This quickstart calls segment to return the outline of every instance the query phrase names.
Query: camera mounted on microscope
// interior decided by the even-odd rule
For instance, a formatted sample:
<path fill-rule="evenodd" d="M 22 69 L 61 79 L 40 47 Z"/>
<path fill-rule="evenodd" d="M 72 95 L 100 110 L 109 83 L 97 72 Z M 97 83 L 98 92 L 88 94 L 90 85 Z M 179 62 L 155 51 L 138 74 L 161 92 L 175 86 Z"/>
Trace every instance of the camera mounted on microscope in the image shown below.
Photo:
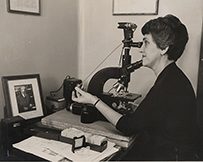
<path fill-rule="evenodd" d="M 135 47 L 139 48 L 141 47 L 143 43 L 141 42 L 133 42 L 132 40 L 134 31 L 136 30 L 137 26 L 136 24 L 127 22 L 119 22 L 118 25 L 118 29 L 123 29 L 124 33 L 124 40 L 122 41 L 124 45 L 124 47 Z"/>
<path fill-rule="evenodd" d="M 125 22 L 119 22 L 118 25 L 119 30 L 120 29 L 124 29 L 124 39 L 125 37 L 124 41 L 131 40 L 133 37 L 133 32 L 136 30 L 137 26 L 136 24 Z"/>

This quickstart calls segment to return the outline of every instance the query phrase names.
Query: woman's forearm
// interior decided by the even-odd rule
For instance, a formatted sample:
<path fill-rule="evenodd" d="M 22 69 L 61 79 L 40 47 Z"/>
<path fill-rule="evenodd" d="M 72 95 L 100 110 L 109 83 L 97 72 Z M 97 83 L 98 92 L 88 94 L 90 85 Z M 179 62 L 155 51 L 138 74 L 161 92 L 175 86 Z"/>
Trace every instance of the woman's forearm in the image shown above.
<path fill-rule="evenodd" d="M 115 127 L 118 121 L 122 116 L 122 115 L 111 108 L 102 101 L 100 99 L 95 106 L 106 118 L 109 122 L 111 122 Z"/>

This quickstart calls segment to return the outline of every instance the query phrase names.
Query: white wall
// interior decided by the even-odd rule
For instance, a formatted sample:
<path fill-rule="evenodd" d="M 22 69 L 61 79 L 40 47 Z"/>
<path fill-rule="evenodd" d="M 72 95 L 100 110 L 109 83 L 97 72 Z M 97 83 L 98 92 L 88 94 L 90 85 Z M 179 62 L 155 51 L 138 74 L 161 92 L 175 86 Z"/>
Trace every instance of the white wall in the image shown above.
<path fill-rule="evenodd" d="M 62 81 L 67 74 L 84 80 L 101 61 L 117 46 L 123 41 L 123 31 L 117 28 L 118 22 L 131 22 L 136 23 L 138 27 L 134 34 L 134 41 L 138 41 L 142 40 L 142 36 L 140 30 L 144 23 L 150 19 L 158 16 L 113 16 L 112 13 L 112 0 L 83 0 L 79 1 L 73 0 L 41 0 L 41 15 L 37 16 L 21 14 L 7 13 L 6 1 L 0 1 L 0 54 L 0 76 L 11 75 L 17 75 L 39 73 L 41 78 L 43 94 L 44 100 L 51 90 L 56 90 L 61 85 Z M 197 77 L 198 71 L 200 43 L 201 27 L 203 11 L 203 0 L 159 0 L 159 16 L 163 16 L 169 13 L 177 15 L 188 28 L 190 39 L 183 57 L 178 62 L 179 65 L 191 80 L 195 90 L 197 86 Z M 132 92 L 140 93 L 144 95 L 152 85 L 155 79 L 153 72 L 146 68 L 142 68 L 132 74 L 129 90 Z M 96 70 L 109 66 L 117 66 L 121 50 L 121 46 Z M 3 118 L 3 108 L 5 104 L 4 100 L 3 89 L 0 92 L 0 118 Z M 140 59 L 141 55 L 138 53 L 138 49 L 133 48 L 131 51 L 133 62 Z"/>
<path fill-rule="evenodd" d="M 92 71 L 114 48 L 120 44 L 123 39 L 123 32 L 121 29 L 117 29 L 118 22 L 131 22 L 137 24 L 138 28 L 134 33 L 133 41 L 138 41 L 142 40 L 142 36 L 140 30 L 144 23 L 150 19 L 155 18 L 159 16 L 163 16 L 170 13 L 176 15 L 187 27 L 189 34 L 189 41 L 186 48 L 185 52 L 178 62 L 178 64 L 190 79 L 196 92 L 197 84 L 197 80 L 199 60 L 201 28 L 202 23 L 203 7 L 203 0 L 159 0 L 159 6 L 158 15 L 142 15 L 120 16 L 112 16 L 112 0 L 86 0 L 84 1 L 80 1 L 80 35 L 79 62 L 79 77 L 84 80 Z M 150 70 L 146 68 L 142 68 L 134 72 L 131 76 L 131 81 L 129 87 L 130 92 L 140 93 L 144 96 L 153 84 L 155 79 L 156 79 L 154 73 Z M 94 73 L 100 69 L 109 66 L 117 66 L 121 50 L 120 46 L 97 70 Z M 133 48 L 131 51 L 132 58 L 132 62 L 139 60 L 141 58 L 141 54 L 138 53 L 138 49 Z M 87 85 L 89 79 L 94 75 L 91 75 L 85 83 Z"/>
<path fill-rule="evenodd" d="M 0 76 L 32 74 L 39 73 L 41 78 L 43 97 L 48 96 L 50 91 L 58 89 L 66 75 L 77 76 L 77 64 L 78 28 L 78 1 L 74 0 L 41 0 L 41 15 L 39 16 L 12 13 L 8 13 L 6 4 L 7 0 L 0 0 L 0 57 L 1 55 L 0 64 Z M 5 105 L 3 91 L 1 87 L 0 96 L 0 118 L 3 118 L 3 108 Z"/>

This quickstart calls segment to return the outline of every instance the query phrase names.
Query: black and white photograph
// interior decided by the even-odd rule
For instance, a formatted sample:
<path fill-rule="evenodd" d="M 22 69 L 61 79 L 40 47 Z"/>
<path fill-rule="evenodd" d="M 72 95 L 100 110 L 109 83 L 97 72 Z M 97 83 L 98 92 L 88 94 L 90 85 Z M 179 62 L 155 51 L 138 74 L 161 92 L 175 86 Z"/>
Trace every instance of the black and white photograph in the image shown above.
<path fill-rule="evenodd" d="M 22 113 L 23 112 L 36 110 L 35 100 L 34 98 L 32 86 L 31 84 L 27 84 L 29 85 L 25 85 L 15 86 L 15 91 L 17 100 L 18 108 L 19 113 Z"/>
<path fill-rule="evenodd" d="M 56 162 L 69 161 L 77 162 L 118 161 L 203 161 L 203 0 L 0 0 L 0 74 L 2 87 L 0 93 L 0 161 L 52 161 Z"/>
<path fill-rule="evenodd" d="M 7 114 L 4 114 L 8 117 L 20 116 L 25 119 L 30 119 L 44 116 L 44 112 L 42 94 L 41 84 L 40 79 L 40 75 L 38 74 L 28 74 L 26 75 L 19 75 L 3 76 L 2 79 L 2 83 L 4 94 L 6 104 L 5 109 Z"/>

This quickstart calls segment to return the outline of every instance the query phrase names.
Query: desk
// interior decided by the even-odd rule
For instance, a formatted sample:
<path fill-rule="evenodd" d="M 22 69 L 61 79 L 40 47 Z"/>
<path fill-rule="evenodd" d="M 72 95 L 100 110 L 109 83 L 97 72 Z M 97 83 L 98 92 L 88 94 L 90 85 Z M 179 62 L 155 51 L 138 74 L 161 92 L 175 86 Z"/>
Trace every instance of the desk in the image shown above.
<path fill-rule="evenodd" d="M 115 160 L 117 161 L 122 160 L 125 155 L 128 154 L 133 145 L 135 145 L 136 149 L 136 151 L 134 154 L 137 158 L 134 160 L 139 160 L 139 153 L 143 146 L 146 141 L 143 137 L 143 135 L 138 136 L 135 141 L 127 148 L 121 148 L 118 152 L 111 156 L 106 158 L 105 160 L 109 161 L 110 160 Z M 33 124 L 28 127 L 24 129 L 25 134 L 24 135 L 22 138 L 22 140 L 32 135 L 37 134 L 40 136 L 40 134 L 42 134 L 45 132 L 50 132 L 53 136 L 50 138 L 54 138 L 54 135 L 60 134 L 61 129 L 51 128 L 49 127 L 51 126 L 46 126 L 41 123 L 42 122 L 38 122 L 34 124 Z M 17 161 L 24 160 L 29 161 L 33 160 L 42 161 L 43 159 L 27 153 L 25 153 L 16 149 L 11 148 L 9 158 L 6 154 L 6 150 L 0 150 L 4 153 L 1 153 L 5 156 L 1 156 L 1 160 L 19 160 Z"/>
<path fill-rule="evenodd" d="M 127 147 L 123 148 L 116 154 L 112 157 L 112 159 L 117 160 L 122 160 L 122 159 L 131 149 L 133 145 L 136 146 L 132 149 L 136 151 L 136 152 L 132 154 L 138 157 L 134 157 L 139 159 L 139 153 L 147 142 L 148 140 L 148 136 L 143 135 L 139 135 L 139 137 L 140 138 L 131 136 L 132 137 L 126 136 L 125 136 L 114 127 L 111 123 L 104 121 L 97 121 L 93 123 L 89 124 L 85 124 L 80 122 L 81 119 L 79 115 L 75 115 L 73 114 L 69 111 L 65 110 L 62 110 L 43 118 L 41 121 L 43 125 L 45 125 L 51 128 L 57 128 L 62 130 L 67 128 L 72 127 L 82 130 L 89 133 L 105 136 L 111 141 L 114 138 L 113 142 L 124 141 L 125 145 L 127 142 Z"/>
<path fill-rule="evenodd" d="M 124 147 L 128 147 L 129 145 L 135 137 L 136 136 L 126 136 L 115 128 L 112 124 L 106 121 L 96 121 L 90 124 L 85 124 L 80 122 L 81 118 L 79 115 L 72 114 L 71 112 L 64 109 L 43 118 L 42 117 L 41 123 L 45 126 L 47 126 L 51 128 L 56 128 L 62 130 L 63 130 L 70 127 L 78 129 L 88 133 L 104 136 L 106 137 L 111 141 Z"/>

